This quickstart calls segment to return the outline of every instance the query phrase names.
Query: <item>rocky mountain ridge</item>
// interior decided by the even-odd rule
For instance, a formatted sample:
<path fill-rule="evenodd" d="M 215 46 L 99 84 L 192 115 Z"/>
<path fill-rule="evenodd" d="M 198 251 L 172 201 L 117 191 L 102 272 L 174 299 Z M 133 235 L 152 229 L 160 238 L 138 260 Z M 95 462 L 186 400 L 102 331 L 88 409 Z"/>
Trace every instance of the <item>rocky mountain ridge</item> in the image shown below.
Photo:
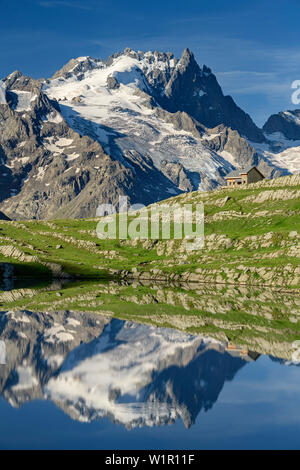
<path fill-rule="evenodd" d="M 73 58 L 49 80 L 35 80 L 15 71 L 0 82 L 0 210 L 11 219 L 41 219 L 65 217 L 95 217 L 97 207 L 103 203 L 117 204 L 119 195 L 127 195 L 130 203 L 149 204 L 186 191 L 212 189 L 224 183 L 224 177 L 231 169 L 247 165 L 256 165 L 266 176 L 273 177 L 300 170 L 298 152 L 294 141 L 277 142 L 276 137 L 281 128 L 268 125 L 262 130 L 255 125 L 249 116 L 236 105 L 231 97 L 224 96 L 215 76 L 207 66 L 200 68 L 191 52 L 187 48 L 179 60 L 169 53 L 135 51 L 127 49 L 121 53 L 113 54 L 107 61 L 85 57 Z"/>
<path fill-rule="evenodd" d="M 225 344 L 207 337 L 198 337 L 168 329 L 133 323 L 87 313 L 63 311 L 42 313 L 21 310 L 12 312 L 3 312 L 0 324 L 1 337 L 6 346 L 6 364 L 0 366 L 0 395 L 14 407 L 21 407 L 24 403 L 34 400 L 51 400 L 74 420 L 89 422 L 107 417 L 116 423 L 124 425 L 129 429 L 135 427 L 171 424 L 181 417 L 186 427 L 191 426 L 200 412 L 213 408 L 226 381 L 232 380 L 237 372 L 247 364 L 248 358 L 243 358 L 227 352 Z M 187 377 L 191 385 L 187 390 L 182 376 Z"/>

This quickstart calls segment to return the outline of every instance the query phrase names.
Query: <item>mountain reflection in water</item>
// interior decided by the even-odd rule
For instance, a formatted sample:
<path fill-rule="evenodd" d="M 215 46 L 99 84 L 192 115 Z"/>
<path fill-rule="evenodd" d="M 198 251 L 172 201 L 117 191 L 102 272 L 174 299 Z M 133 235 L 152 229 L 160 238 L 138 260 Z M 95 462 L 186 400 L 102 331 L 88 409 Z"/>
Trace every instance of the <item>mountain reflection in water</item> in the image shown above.
<path fill-rule="evenodd" d="M 200 412 L 209 410 L 214 406 L 226 381 L 231 381 L 239 370 L 249 362 L 257 359 L 258 354 L 237 349 L 229 349 L 226 344 L 208 337 L 194 336 L 166 328 L 160 328 L 79 312 L 34 313 L 28 311 L 4 312 L 0 319 L 1 338 L 6 347 L 6 364 L 0 366 L 0 395 L 14 407 L 20 407 L 27 401 L 46 399 L 51 400 L 74 420 L 89 422 L 106 417 L 129 428 L 145 426 L 157 426 L 168 423 L 173 423 L 180 417 L 186 427 L 191 427 Z"/>

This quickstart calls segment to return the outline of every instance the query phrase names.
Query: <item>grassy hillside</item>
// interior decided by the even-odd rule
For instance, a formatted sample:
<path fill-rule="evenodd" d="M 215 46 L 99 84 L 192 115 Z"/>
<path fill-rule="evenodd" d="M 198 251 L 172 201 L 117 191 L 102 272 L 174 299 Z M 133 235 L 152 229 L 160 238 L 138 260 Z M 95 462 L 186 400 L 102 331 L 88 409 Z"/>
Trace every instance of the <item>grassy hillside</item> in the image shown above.
<path fill-rule="evenodd" d="M 16 276 L 30 275 L 42 277 L 65 277 L 69 275 L 81 278 L 109 278 L 170 279 L 178 281 L 192 281 L 247 285 L 271 285 L 281 288 L 300 289 L 300 175 L 294 175 L 231 189 L 221 189 L 211 192 L 200 192 L 186 193 L 163 202 L 170 205 L 203 202 L 205 209 L 205 245 L 202 250 L 187 252 L 185 248 L 185 242 L 181 240 L 99 240 L 95 232 L 98 219 L 89 219 L 11 222 L 0 221 L 0 263 L 13 263 Z"/>
<path fill-rule="evenodd" d="M 292 341 L 299 339 L 300 329 L 299 317 L 300 307 L 300 294 L 289 294 L 278 292 L 271 289 L 251 288 L 207 284 L 183 283 L 179 286 L 172 283 L 145 281 L 92 281 L 70 282 L 55 281 L 50 285 L 42 287 L 32 286 L 22 287 L 0 293 L 0 310 L 5 311 L 61 312 L 65 310 L 87 312 L 165 327 L 170 327 L 194 334 L 208 335 L 232 345 L 238 345 L 246 349 L 283 358 L 290 359 L 294 350 Z"/>

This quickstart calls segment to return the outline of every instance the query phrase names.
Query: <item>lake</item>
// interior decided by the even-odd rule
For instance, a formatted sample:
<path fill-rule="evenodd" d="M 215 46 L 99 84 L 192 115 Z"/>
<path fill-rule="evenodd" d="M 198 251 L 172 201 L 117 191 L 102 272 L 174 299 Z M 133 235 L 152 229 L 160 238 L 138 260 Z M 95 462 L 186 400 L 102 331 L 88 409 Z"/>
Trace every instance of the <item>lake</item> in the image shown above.
<path fill-rule="evenodd" d="M 0 293 L 1 310 L 0 317 L 0 449 L 298 449 L 300 445 L 300 368 L 295 358 L 293 342 L 298 336 L 299 297 L 284 293 L 241 291 L 213 288 L 208 286 L 132 285 L 99 282 L 46 286 L 40 288 L 20 287 Z M 66 308 L 70 298 L 76 299 L 76 308 Z M 238 307 L 230 302 L 230 298 L 237 298 Z M 166 315 L 170 317 L 166 326 Z"/>

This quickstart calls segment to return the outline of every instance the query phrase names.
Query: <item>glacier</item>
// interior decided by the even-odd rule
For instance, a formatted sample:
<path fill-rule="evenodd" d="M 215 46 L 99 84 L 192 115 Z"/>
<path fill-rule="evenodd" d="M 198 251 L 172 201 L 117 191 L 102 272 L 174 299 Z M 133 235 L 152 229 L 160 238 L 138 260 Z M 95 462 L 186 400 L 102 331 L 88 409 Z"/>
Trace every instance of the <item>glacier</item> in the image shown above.
<path fill-rule="evenodd" d="M 151 88 L 153 81 L 150 75 L 153 71 L 154 66 L 160 69 L 170 71 L 176 67 L 175 62 L 172 58 L 165 62 L 158 59 L 153 61 L 153 55 L 146 53 L 141 60 L 126 55 L 122 55 L 114 59 L 110 65 L 99 64 L 79 76 L 70 72 L 66 78 L 60 76 L 44 83 L 44 90 L 48 97 L 59 101 L 61 113 L 68 125 L 81 135 L 88 135 L 100 142 L 106 152 L 130 167 L 130 162 L 126 158 L 126 152 L 134 151 L 147 158 L 151 158 L 157 169 L 161 170 L 163 161 L 182 165 L 188 171 L 193 173 L 193 189 L 207 190 L 209 185 L 208 180 L 218 180 L 217 169 L 224 168 L 226 172 L 233 170 L 233 165 L 221 155 L 208 148 L 201 137 L 196 137 L 190 132 L 183 130 L 176 130 L 173 124 L 167 122 L 157 115 L 156 110 L 159 105 L 151 109 L 145 101 L 145 97 L 140 91 L 151 93 Z M 120 85 L 114 89 L 109 89 L 107 81 L 109 77 L 114 77 Z"/>

